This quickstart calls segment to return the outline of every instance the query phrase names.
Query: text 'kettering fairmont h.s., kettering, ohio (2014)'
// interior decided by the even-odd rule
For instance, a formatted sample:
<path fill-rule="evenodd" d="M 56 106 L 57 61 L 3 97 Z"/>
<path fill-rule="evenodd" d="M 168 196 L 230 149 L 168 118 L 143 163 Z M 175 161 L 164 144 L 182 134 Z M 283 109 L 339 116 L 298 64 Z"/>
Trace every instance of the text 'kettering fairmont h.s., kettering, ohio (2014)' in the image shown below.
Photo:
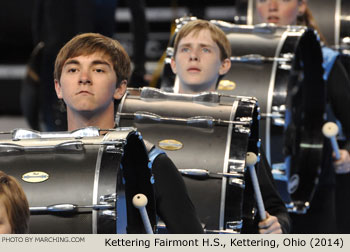
<path fill-rule="evenodd" d="M 114 239 L 110 238 L 105 240 L 105 246 L 110 247 L 141 247 L 145 248 L 156 247 L 219 247 L 223 248 L 238 247 L 264 247 L 268 248 L 291 247 L 309 247 L 313 248 L 318 247 L 334 247 L 343 248 L 343 242 L 342 238 L 317 238 L 309 237 L 308 239 L 296 238 L 271 239 L 257 238 L 259 239 L 245 238 L 234 238 L 224 239 L 216 237 L 212 238 L 206 238 L 197 239 L 171 239 L 165 238 L 143 239 L 126 239 L 122 238 Z"/>

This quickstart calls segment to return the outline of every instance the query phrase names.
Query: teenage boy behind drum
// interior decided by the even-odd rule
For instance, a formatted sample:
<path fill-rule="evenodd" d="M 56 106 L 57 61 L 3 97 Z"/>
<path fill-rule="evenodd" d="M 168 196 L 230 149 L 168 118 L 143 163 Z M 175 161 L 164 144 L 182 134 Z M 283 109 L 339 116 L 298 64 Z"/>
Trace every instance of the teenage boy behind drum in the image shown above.
<path fill-rule="evenodd" d="M 117 41 L 99 34 L 91 33 L 78 35 L 65 44 L 58 54 L 55 63 L 54 76 L 55 87 L 58 98 L 65 102 L 67 111 L 68 129 L 70 131 L 89 126 L 93 126 L 102 129 L 110 129 L 115 127 L 114 117 L 115 115 L 115 107 L 114 102 L 122 97 L 126 91 L 127 84 L 130 74 L 130 59 L 123 47 Z M 165 154 L 160 154 L 153 162 L 152 170 L 155 180 L 155 186 L 156 208 L 158 216 L 163 220 L 169 233 L 204 233 L 200 223 L 193 205 L 187 193 L 184 182 L 181 176 L 175 166 Z"/>
<path fill-rule="evenodd" d="M 171 63 L 172 70 L 178 76 L 178 92 L 190 94 L 207 91 L 215 91 L 219 77 L 227 73 L 231 66 L 230 58 L 231 52 L 230 44 L 224 32 L 215 25 L 205 20 L 196 20 L 188 23 L 182 27 L 176 36 L 174 44 L 174 54 Z M 270 168 L 263 154 L 258 176 L 259 182 L 266 210 L 266 219 L 254 224 L 259 226 L 259 232 L 263 234 L 272 233 L 288 233 L 290 229 L 290 219 L 284 204 L 279 195 L 274 184 Z M 252 225 L 248 226 L 243 225 L 242 232 L 246 232 L 250 233 L 258 229 Z"/>

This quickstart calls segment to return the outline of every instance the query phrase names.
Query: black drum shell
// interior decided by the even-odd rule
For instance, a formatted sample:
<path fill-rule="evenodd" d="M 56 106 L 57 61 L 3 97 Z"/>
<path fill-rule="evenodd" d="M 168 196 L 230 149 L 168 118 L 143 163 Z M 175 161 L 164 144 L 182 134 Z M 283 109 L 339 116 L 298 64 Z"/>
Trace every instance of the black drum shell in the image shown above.
<path fill-rule="evenodd" d="M 221 104 L 200 103 L 177 100 L 155 99 L 144 99 L 133 90 L 126 97 L 119 106 L 119 110 L 117 114 L 119 125 L 123 127 L 128 126 L 136 127 L 146 139 L 160 148 L 162 140 L 175 140 L 183 145 L 178 150 L 164 150 L 179 170 L 198 169 L 207 170 L 214 174 L 224 172 L 225 160 L 225 153 L 233 160 L 240 160 L 239 169 L 245 172 L 245 156 L 248 150 L 259 154 L 258 110 L 256 100 L 252 98 L 229 97 Z M 184 175 L 184 180 L 191 199 L 207 232 L 222 232 L 229 228 L 225 226 L 220 228 L 220 208 L 225 205 L 224 223 L 235 221 L 242 221 L 243 215 L 248 218 L 252 218 L 252 211 L 246 214 L 242 212 L 243 204 L 244 185 L 251 186 L 249 175 L 244 175 L 243 186 L 226 184 L 225 200 L 222 200 L 222 178 L 202 179 L 196 179 Z M 251 118 L 250 133 L 241 133 L 235 130 L 235 125 L 231 130 L 226 124 L 210 127 L 197 127 L 177 122 L 173 118 L 187 119 L 198 116 L 209 116 L 214 119 L 226 121 L 230 120 L 230 114 L 233 110 L 235 120 Z M 130 114 L 145 112 L 166 118 L 165 121 L 153 122 L 140 121 Z M 236 100 L 238 106 L 234 111 L 233 104 Z M 253 195 L 250 195 L 250 202 L 254 202 Z M 229 144 L 229 153 L 226 152 Z"/>
<path fill-rule="evenodd" d="M 59 211 L 55 212 L 39 211 L 31 211 L 29 233 L 127 233 L 144 233 L 143 225 L 138 210 L 133 207 L 131 201 L 134 194 L 143 193 L 147 196 L 149 202 L 147 208 L 151 222 L 155 227 L 155 204 L 153 186 L 150 181 L 152 176 L 148 166 L 148 156 L 143 142 L 138 133 L 132 130 L 127 130 L 120 133 L 119 138 L 115 143 L 103 144 L 104 135 L 100 137 L 39 139 L 29 140 L 0 140 L 0 162 L 3 172 L 15 177 L 21 184 L 28 200 L 30 208 L 37 207 L 44 207 L 61 204 L 72 204 L 78 206 L 91 206 L 86 208 L 81 207 L 74 211 Z M 28 172 L 39 172 L 39 174 L 47 174 L 48 179 L 35 183 L 28 182 L 23 179 Z M 82 144 L 82 148 L 71 149 L 53 148 L 63 144 L 73 142 Z M 93 204 L 104 204 L 108 203 L 115 207 L 106 211 L 90 209 Z M 112 196 L 114 193 L 114 201 L 105 201 L 100 198 L 104 196 Z M 11 145 L 24 146 L 22 149 L 8 147 Z M 117 146 L 116 151 L 108 151 L 108 148 Z"/>

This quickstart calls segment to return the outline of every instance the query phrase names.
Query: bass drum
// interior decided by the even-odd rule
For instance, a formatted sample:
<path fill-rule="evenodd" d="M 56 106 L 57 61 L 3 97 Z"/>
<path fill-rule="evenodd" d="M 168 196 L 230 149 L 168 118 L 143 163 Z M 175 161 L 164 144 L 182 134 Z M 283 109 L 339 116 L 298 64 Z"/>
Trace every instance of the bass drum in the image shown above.
<path fill-rule="evenodd" d="M 232 65 L 230 70 L 219 83 L 217 89 L 219 93 L 227 95 L 235 95 L 252 96 L 258 99 L 261 112 L 260 134 L 268 161 L 273 169 L 273 174 L 282 197 L 291 212 L 306 213 L 318 183 L 318 177 L 320 173 L 323 144 L 322 126 L 324 122 L 325 108 L 325 86 L 323 78 L 322 53 L 317 35 L 313 30 L 298 26 L 276 26 L 272 24 L 250 25 L 238 25 L 221 21 L 210 20 L 225 32 L 230 42 L 233 56 L 231 59 Z M 169 70 L 163 75 L 161 89 L 166 90 L 177 90 L 177 79 Z M 170 69 L 170 61 L 174 49 L 168 46 L 164 69 Z M 177 31 L 189 20 L 186 18 L 177 20 Z M 190 20 L 196 20 L 192 16 Z"/>
<path fill-rule="evenodd" d="M 258 110 L 256 98 L 221 95 L 214 93 L 204 93 L 196 95 L 183 95 L 164 92 L 153 88 L 144 88 L 140 89 L 129 89 L 119 106 L 116 118 L 120 126 L 136 126 L 145 138 L 167 153 L 182 174 L 191 199 L 195 206 L 201 221 L 204 225 L 207 233 L 237 233 L 241 231 L 243 218 L 253 218 L 253 209 L 244 213 L 242 210 L 245 206 L 242 201 L 246 194 L 245 187 L 251 187 L 248 183 L 249 177 L 246 173 L 245 161 L 247 150 L 259 154 Z M 250 198 L 246 200 L 248 205 L 254 203 L 253 194 L 250 194 Z"/>
<path fill-rule="evenodd" d="M 290 204 L 290 211 L 305 212 L 308 208 L 318 181 L 319 172 L 321 168 L 321 161 L 323 145 L 323 136 L 321 130 L 323 124 L 325 109 L 325 87 L 323 79 L 322 56 L 320 44 L 314 31 L 303 27 L 280 27 L 273 25 L 263 24 L 254 26 L 236 25 L 218 21 L 212 21 L 223 29 L 227 35 L 234 55 L 231 59 L 232 65 L 230 70 L 218 84 L 218 91 L 225 94 L 244 95 L 251 95 L 257 97 L 260 105 L 262 118 L 260 131 L 267 158 L 273 169 L 274 177 L 278 182 L 283 199 Z"/>
<path fill-rule="evenodd" d="M 72 132 L 52 133 L 43 133 L 26 130 L 15 130 L 11 139 L 0 141 L 0 167 L 6 173 L 15 177 L 21 184 L 27 196 L 31 212 L 29 228 L 29 233 L 145 233 L 139 211 L 132 204 L 132 197 L 138 193 L 144 193 L 148 199 L 147 209 L 151 222 L 155 227 L 155 205 L 153 193 L 153 187 L 150 181 L 151 173 L 148 167 L 148 156 L 143 142 L 138 132 L 131 128 L 118 129 L 112 130 L 103 136 L 99 136 L 99 130 L 95 128 L 86 128 Z"/>
<path fill-rule="evenodd" d="M 350 2 L 347 0 L 308 0 L 307 3 L 318 26 L 321 32 L 325 37 L 328 44 L 336 47 L 337 48 L 349 48 L 350 44 Z M 256 0 L 236 0 L 236 5 L 237 15 L 235 19 L 238 24 L 247 24 L 249 25 L 261 23 L 256 12 L 255 4 Z"/>

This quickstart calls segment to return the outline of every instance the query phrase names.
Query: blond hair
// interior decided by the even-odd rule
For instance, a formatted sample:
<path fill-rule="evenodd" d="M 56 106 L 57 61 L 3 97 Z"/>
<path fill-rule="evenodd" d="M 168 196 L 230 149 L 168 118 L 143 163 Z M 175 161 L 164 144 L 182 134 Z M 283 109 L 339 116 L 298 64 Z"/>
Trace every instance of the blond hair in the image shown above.
<path fill-rule="evenodd" d="M 174 53 L 173 58 L 176 55 L 179 43 L 180 43 L 181 39 L 193 32 L 194 35 L 197 35 L 201 30 L 205 30 L 205 29 L 209 30 L 210 33 L 213 40 L 218 46 L 220 50 L 220 57 L 221 61 L 225 60 L 226 58 L 230 58 L 231 54 L 231 46 L 229 41 L 227 38 L 226 34 L 217 26 L 209 21 L 205 20 L 198 19 L 198 20 L 191 21 L 184 25 L 179 31 L 176 36 L 174 44 Z"/>

